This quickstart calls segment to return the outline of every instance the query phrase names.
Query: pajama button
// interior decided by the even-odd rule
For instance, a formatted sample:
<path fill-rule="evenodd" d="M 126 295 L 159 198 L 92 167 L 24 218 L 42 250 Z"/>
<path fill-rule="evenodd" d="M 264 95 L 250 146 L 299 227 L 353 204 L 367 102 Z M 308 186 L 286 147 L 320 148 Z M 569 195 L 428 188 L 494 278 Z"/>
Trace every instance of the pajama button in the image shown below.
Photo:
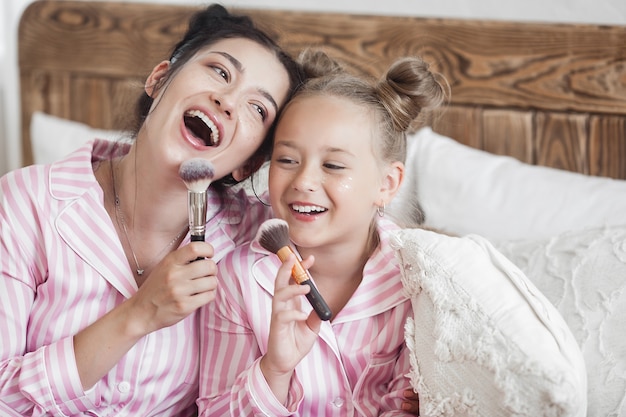
<path fill-rule="evenodd" d="M 336 397 L 332 403 L 335 407 L 340 408 L 345 404 L 344 399 L 340 397 Z"/>
<path fill-rule="evenodd" d="M 126 393 L 130 391 L 130 383 L 126 381 L 122 381 L 124 382 L 120 382 L 117 387 L 118 391 L 122 393 Z"/>

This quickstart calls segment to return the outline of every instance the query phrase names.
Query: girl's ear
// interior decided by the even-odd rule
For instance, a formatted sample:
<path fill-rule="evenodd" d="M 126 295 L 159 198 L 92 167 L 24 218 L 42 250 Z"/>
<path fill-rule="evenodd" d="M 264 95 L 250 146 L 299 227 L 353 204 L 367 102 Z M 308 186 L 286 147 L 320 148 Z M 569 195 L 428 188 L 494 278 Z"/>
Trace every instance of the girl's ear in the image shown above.
<path fill-rule="evenodd" d="M 380 192 L 382 203 L 386 205 L 389 204 L 397 193 L 404 179 L 404 174 L 405 168 L 403 162 L 396 161 L 389 165 L 386 173 L 381 184 Z"/>
<path fill-rule="evenodd" d="M 159 83 L 162 78 L 168 73 L 170 65 L 170 61 L 162 61 L 154 67 L 152 71 L 146 80 L 144 87 L 146 94 L 151 97 L 154 98 L 158 91 Z"/>

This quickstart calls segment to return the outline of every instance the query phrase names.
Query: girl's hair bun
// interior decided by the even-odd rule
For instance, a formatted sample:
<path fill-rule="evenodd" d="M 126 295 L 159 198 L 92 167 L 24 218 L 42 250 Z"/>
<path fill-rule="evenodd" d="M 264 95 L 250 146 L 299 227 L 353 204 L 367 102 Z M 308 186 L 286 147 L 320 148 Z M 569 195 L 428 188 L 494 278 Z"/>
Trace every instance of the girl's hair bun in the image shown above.
<path fill-rule="evenodd" d="M 406 57 L 399 59 L 393 63 L 377 85 L 378 96 L 392 118 L 394 129 L 398 131 L 407 131 L 423 109 L 436 108 L 446 100 L 446 94 L 437 75 L 429 70 L 429 64 L 419 57 Z"/>
<path fill-rule="evenodd" d="M 306 48 L 299 54 L 298 61 L 302 66 L 307 78 L 317 78 L 339 74 L 343 72 L 343 68 L 341 64 L 332 58 L 324 51 L 320 49 L 310 48 Z"/>

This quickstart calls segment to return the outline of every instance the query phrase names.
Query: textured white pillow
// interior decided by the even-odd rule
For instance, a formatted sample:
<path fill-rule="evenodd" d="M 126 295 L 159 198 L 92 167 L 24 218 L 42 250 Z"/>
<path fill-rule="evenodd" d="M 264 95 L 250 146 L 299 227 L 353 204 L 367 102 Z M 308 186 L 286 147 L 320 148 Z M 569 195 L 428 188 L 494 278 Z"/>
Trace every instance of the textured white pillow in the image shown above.
<path fill-rule="evenodd" d="M 495 239 L 529 239 L 554 236 L 565 231 L 623 223 L 626 210 L 626 181 L 582 175 L 566 171 L 525 164 L 511 157 L 498 156 L 463 145 L 450 138 L 435 133 L 429 128 L 423 128 L 408 139 L 407 177 L 396 199 L 389 208 L 390 214 L 401 213 L 412 210 L 412 204 L 416 197 L 426 213 L 426 225 L 454 234 L 464 235 L 472 233 Z"/>
<path fill-rule="evenodd" d="M 51 163 L 69 154 L 81 146 L 89 140 L 96 138 L 108 140 L 116 140 L 124 138 L 128 136 L 125 132 L 112 130 L 96 129 L 82 123 L 61 118 L 41 112 L 36 112 L 32 115 L 30 128 L 31 140 L 33 153 L 34 163 L 39 164 Z"/>
<path fill-rule="evenodd" d="M 558 309 L 565 319 L 582 349 L 588 372 L 588 417 L 626 416 L 626 225 L 565 233 L 554 238 L 536 241 L 507 242 L 497 243 L 500 250 L 522 269 L 535 284 Z"/>
<path fill-rule="evenodd" d="M 511 262 L 493 248 L 487 240 L 478 236 L 452 237 L 421 229 L 405 229 L 397 234 L 394 243 L 403 273 L 403 283 L 412 301 L 413 315 L 406 324 L 406 341 L 411 353 L 411 383 L 420 395 L 420 416 L 480 416 L 485 417 L 520 416 L 583 417 L 586 411 L 586 372 L 581 352 L 573 336 L 557 310 Z"/>

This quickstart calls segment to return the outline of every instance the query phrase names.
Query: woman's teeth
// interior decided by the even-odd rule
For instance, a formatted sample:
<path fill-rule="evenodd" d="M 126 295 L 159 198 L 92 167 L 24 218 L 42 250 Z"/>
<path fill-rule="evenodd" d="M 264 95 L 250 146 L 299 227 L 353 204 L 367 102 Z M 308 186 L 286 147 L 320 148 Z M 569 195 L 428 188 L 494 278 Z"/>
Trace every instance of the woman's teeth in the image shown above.
<path fill-rule="evenodd" d="M 293 204 L 291 206 L 293 210 L 298 212 L 301 213 L 318 213 L 326 211 L 326 209 L 322 207 L 318 206 L 310 205 L 301 205 Z"/>
<path fill-rule="evenodd" d="M 203 127 L 196 124 L 189 125 L 190 129 L 194 134 L 196 136 L 201 139 L 205 142 L 207 146 L 218 146 L 220 142 L 219 131 L 215 125 L 212 121 L 207 115 L 202 112 L 198 110 L 190 110 L 185 113 L 185 117 L 191 117 L 202 122 L 204 127 L 208 128 L 208 132 L 204 131 L 197 131 L 199 130 L 203 130 Z"/>

